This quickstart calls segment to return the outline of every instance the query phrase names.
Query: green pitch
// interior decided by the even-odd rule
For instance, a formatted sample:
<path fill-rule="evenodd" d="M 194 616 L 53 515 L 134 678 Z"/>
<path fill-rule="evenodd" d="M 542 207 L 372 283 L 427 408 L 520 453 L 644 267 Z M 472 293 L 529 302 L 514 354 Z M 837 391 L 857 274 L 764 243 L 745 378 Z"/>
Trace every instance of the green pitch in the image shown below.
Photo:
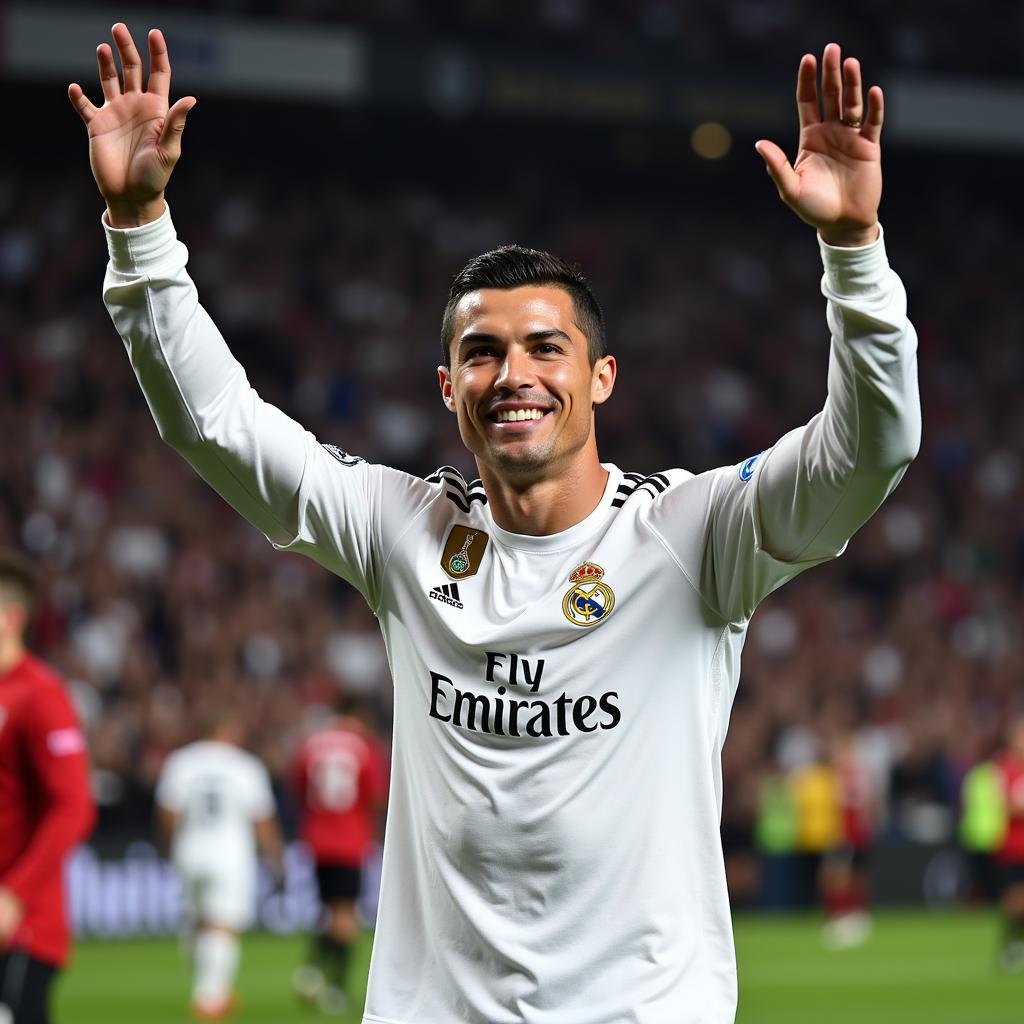
<path fill-rule="evenodd" d="M 992 968 L 999 924 L 989 914 L 886 913 L 878 916 L 872 936 L 862 948 L 834 953 L 821 948 L 817 919 L 740 917 L 736 925 L 741 988 L 738 1024 L 1016 1024 L 1024 1020 L 1024 977 L 1001 977 Z M 92 941 L 80 943 L 74 964 L 57 989 L 55 1024 L 187 1024 L 187 973 L 175 943 L 167 941 L 103 942 Z M 239 987 L 242 1003 L 236 1024 L 311 1024 L 318 1019 L 358 1024 L 358 1013 L 326 1019 L 297 1005 L 289 990 L 290 971 L 301 960 L 302 941 L 254 934 L 245 941 Z M 353 977 L 364 977 L 370 952 L 368 940 L 361 948 L 354 964 Z"/>

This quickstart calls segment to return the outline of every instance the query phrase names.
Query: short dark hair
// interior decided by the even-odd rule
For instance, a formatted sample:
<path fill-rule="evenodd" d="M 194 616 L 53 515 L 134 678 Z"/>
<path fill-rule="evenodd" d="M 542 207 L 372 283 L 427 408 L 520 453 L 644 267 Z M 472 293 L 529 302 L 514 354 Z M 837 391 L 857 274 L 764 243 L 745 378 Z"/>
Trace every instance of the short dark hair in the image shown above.
<path fill-rule="evenodd" d="M 30 618 L 34 611 L 38 595 L 39 584 L 37 572 L 27 557 L 11 549 L 0 549 L 0 602 L 21 604 Z"/>
<path fill-rule="evenodd" d="M 340 716 L 372 717 L 373 709 L 370 701 L 363 695 L 343 690 L 339 690 L 332 703 L 333 711 Z"/>
<path fill-rule="evenodd" d="M 220 695 L 212 697 L 199 707 L 198 719 L 203 737 L 209 737 L 221 732 L 226 728 L 234 730 L 240 738 L 246 736 L 248 729 L 243 710 L 235 699 L 229 696 Z"/>
<path fill-rule="evenodd" d="M 510 244 L 479 255 L 470 260 L 454 278 L 441 322 L 441 341 L 443 364 L 450 367 L 450 346 L 454 335 L 456 306 L 465 295 L 483 288 L 507 289 L 535 285 L 548 285 L 563 288 L 572 299 L 576 324 L 587 339 L 589 360 L 592 367 L 606 353 L 603 316 L 599 305 L 588 283 L 576 265 L 550 253 Z"/>

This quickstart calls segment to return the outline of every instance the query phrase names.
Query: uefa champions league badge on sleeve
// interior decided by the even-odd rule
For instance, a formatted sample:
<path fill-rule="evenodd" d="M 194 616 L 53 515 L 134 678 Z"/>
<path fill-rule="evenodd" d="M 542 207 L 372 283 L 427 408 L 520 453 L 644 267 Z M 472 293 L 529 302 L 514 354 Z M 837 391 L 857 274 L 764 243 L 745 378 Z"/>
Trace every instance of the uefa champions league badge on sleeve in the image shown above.
<path fill-rule="evenodd" d="M 562 606 L 563 613 L 568 620 L 575 625 L 586 628 L 597 624 L 610 614 L 615 604 L 615 595 L 609 585 L 603 582 L 604 570 L 593 562 L 585 562 L 574 569 L 569 578 L 572 587 L 564 596 Z"/>
<path fill-rule="evenodd" d="M 479 569 L 489 538 L 483 531 L 465 526 L 454 526 L 448 535 L 441 558 L 441 566 L 447 575 L 454 580 L 460 580 L 475 575 Z"/>
<path fill-rule="evenodd" d="M 739 480 L 744 483 L 749 482 L 753 476 L 756 464 L 765 452 L 762 452 L 749 458 L 739 466 L 738 472 Z"/>

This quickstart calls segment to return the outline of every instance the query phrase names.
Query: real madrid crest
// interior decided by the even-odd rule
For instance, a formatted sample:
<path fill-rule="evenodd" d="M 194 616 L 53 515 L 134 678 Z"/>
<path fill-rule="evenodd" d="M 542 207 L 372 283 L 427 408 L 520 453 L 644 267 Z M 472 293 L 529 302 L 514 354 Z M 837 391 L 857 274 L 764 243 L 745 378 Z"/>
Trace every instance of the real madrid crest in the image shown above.
<path fill-rule="evenodd" d="M 604 570 L 593 562 L 585 562 L 574 569 L 569 578 L 572 587 L 563 598 L 562 609 L 565 616 L 571 623 L 581 627 L 589 627 L 597 624 L 610 614 L 615 604 L 615 595 L 609 585 L 603 582 Z"/>
<path fill-rule="evenodd" d="M 475 574 L 478 570 L 489 539 L 483 531 L 459 525 L 452 528 L 445 543 L 441 559 L 441 566 L 450 578 L 460 580 Z"/>

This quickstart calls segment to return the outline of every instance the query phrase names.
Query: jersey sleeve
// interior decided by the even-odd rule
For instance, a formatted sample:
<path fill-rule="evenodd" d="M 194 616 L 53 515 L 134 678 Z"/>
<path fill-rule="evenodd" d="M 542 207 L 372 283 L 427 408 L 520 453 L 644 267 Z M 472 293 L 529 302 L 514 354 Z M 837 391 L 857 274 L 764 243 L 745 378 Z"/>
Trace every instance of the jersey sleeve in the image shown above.
<path fill-rule="evenodd" d="M 921 425 L 916 363 L 916 334 L 907 317 L 904 287 L 888 264 L 882 237 L 870 246 L 845 250 L 820 243 L 825 271 L 822 284 L 831 336 L 827 396 L 823 409 L 805 425 L 785 435 L 773 447 L 738 466 L 715 470 L 662 494 L 651 513 L 651 523 L 712 610 L 726 621 L 744 621 L 767 594 L 807 567 L 840 555 L 849 539 L 896 486 L 919 448 Z"/>
<path fill-rule="evenodd" d="M 33 697 L 29 712 L 24 721 L 24 747 L 30 772 L 40 796 L 41 816 L 24 851 L 0 879 L 23 903 L 30 904 L 40 885 L 61 870 L 63 858 L 77 844 L 87 838 L 95 823 L 96 811 L 91 790 L 89 768 L 85 739 L 67 694 L 58 686 L 41 686 Z"/>
<path fill-rule="evenodd" d="M 300 550 L 355 585 L 375 609 L 378 603 L 381 568 L 399 535 L 438 492 L 425 482 L 321 444 L 312 434 L 257 394 L 199 299 L 196 288 L 186 270 L 188 251 L 177 237 L 167 209 L 159 220 L 137 228 L 114 229 L 104 224 L 110 257 L 104 283 L 104 300 L 128 354 L 162 438 L 185 457 L 198 473 L 277 547 Z"/>
<path fill-rule="evenodd" d="M 178 814 L 183 811 L 185 799 L 185 780 L 181 768 L 181 759 L 175 754 L 170 754 L 165 761 L 158 780 L 154 796 L 157 805 L 165 810 Z"/>

